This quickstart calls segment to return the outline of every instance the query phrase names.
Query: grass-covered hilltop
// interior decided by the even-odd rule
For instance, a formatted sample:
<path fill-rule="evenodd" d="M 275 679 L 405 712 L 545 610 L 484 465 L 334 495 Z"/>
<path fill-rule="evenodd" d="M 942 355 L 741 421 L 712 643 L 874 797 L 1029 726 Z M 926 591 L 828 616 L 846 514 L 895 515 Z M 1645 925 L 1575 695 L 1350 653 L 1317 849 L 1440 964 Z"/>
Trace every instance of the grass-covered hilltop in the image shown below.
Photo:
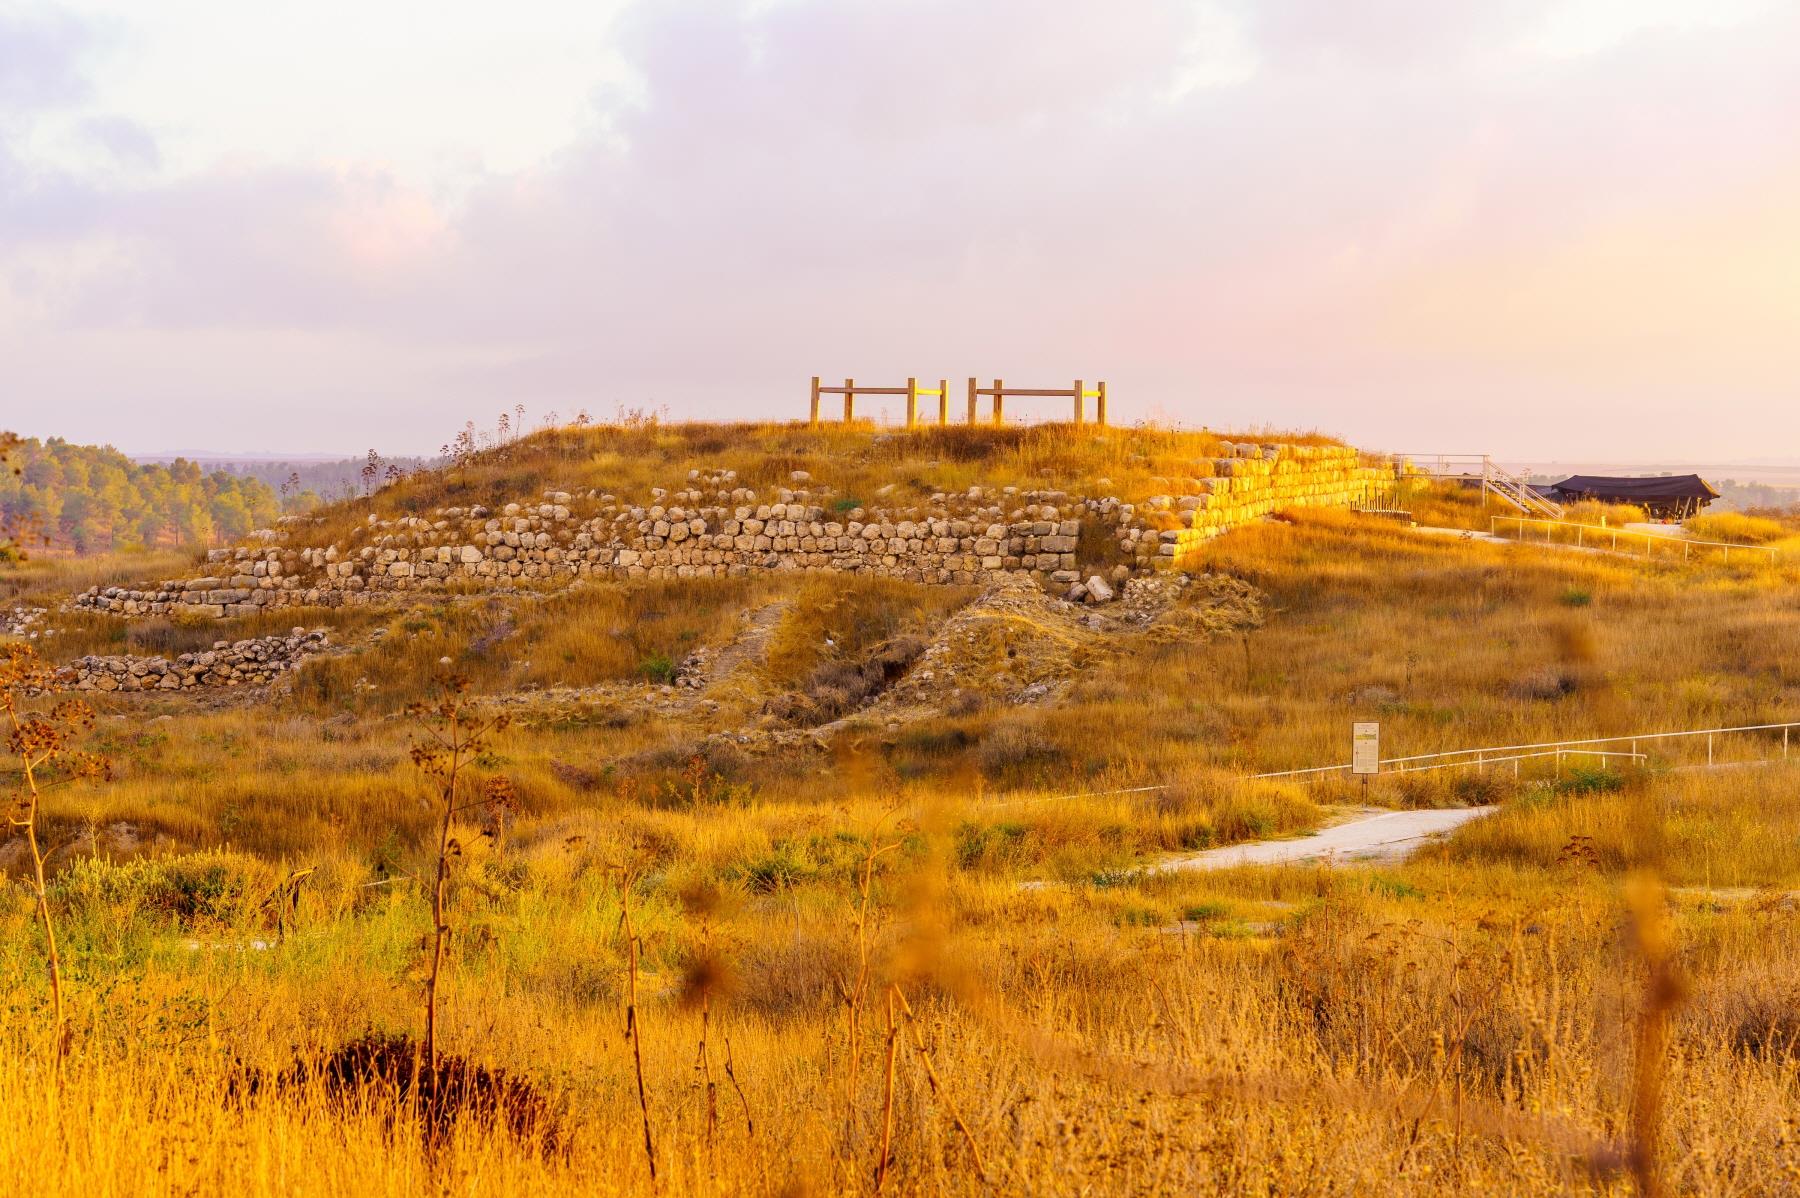
<path fill-rule="evenodd" d="M 1800 801 L 1785 722 L 1800 718 L 1800 571 L 1788 515 L 1714 517 L 1691 534 L 1775 551 L 1680 554 L 1489 537 L 1492 499 L 1317 434 L 1078 428 L 877 428 L 631 423 L 551 430 L 479 450 L 231 539 L 0 564 L 0 793 L 0 1172 L 27 1193 L 454 1194 L 1783 1193 L 1800 1186 Z M 1275 864 L 1221 860 L 1218 850 L 1352 825 L 1377 809 L 1446 816 L 1447 837 Z M 1353 723 L 1380 723 L 1380 774 L 1289 773 L 1349 763 Z"/>

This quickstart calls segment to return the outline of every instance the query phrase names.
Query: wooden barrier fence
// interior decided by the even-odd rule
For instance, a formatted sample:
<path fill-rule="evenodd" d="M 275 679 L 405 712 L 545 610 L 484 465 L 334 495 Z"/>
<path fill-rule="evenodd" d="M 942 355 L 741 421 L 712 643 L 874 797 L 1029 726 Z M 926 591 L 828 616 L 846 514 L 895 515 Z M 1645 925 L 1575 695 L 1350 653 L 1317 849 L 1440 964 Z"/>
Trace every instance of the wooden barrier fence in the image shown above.
<path fill-rule="evenodd" d="M 1085 400 L 1096 399 L 1095 422 L 1102 427 L 1108 423 L 1108 385 L 1102 380 L 1089 389 L 1082 380 L 1075 380 L 1070 388 L 1026 388 L 1005 386 L 1002 380 L 995 379 L 991 387 L 981 387 L 974 377 L 968 380 L 967 421 L 972 426 L 979 422 L 978 397 L 992 397 L 992 420 L 996 425 L 1004 423 L 1004 402 L 1007 397 L 1038 397 L 1071 399 L 1073 423 L 1080 425 L 1086 420 Z M 817 426 L 821 418 L 821 396 L 842 394 L 844 401 L 843 418 L 846 423 L 856 420 L 856 396 L 906 396 L 906 428 L 917 427 L 920 422 L 918 406 L 920 398 L 936 398 L 938 402 L 938 424 L 949 424 L 948 380 L 940 380 L 936 389 L 919 386 L 917 378 L 908 378 L 904 387 L 858 385 L 853 378 L 846 378 L 842 386 L 824 386 L 819 375 L 811 378 L 810 425 Z"/>
<path fill-rule="evenodd" d="M 855 419 L 855 396 L 890 395 L 906 397 L 906 427 L 910 428 L 918 426 L 918 403 L 921 398 L 938 398 L 938 424 L 947 425 L 949 421 L 947 380 L 940 380 L 936 389 L 921 387 L 917 379 L 908 377 L 904 387 L 858 386 L 852 378 L 846 378 L 842 387 L 822 386 L 820 376 L 813 376 L 811 380 L 810 423 L 815 426 L 820 422 L 821 396 L 829 394 L 844 396 L 844 420 L 847 424 Z"/>
<path fill-rule="evenodd" d="M 992 417 L 995 425 L 1004 424 L 1004 402 L 1007 397 L 1034 397 L 1067 398 L 1073 401 L 1073 422 L 1078 425 L 1085 422 L 1085 399 L 1092 398 L 1096 400 L 1096 422 L 1103 427 L 1107 424 L 1107 384 L 1103 381 L 1096 383 L 1094 389 L 1088 390 L 1081 380 L 1075 380 L 1071 388 L 1030 388 L 1006 387 L 1001 379 L 995 379 L 991 387 L 981 388 L 975 378 L 969 378 L 968 383 L 968 419 L 971 426 L 977 422 L 978 397 L 985 396 L 993 398 Z"/>

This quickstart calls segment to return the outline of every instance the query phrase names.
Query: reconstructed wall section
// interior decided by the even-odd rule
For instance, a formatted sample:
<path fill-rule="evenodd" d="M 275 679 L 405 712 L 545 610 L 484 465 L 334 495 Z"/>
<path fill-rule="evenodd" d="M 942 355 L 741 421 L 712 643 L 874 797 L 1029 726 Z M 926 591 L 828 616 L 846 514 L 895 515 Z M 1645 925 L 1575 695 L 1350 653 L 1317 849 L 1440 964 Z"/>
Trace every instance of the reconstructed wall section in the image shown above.
<path fill-rule="evenodd" d="M 1397 469 L 1390 459 L 1367 456 L 1345 447 L 1261 446 L 1250 454 L 1215 461 L 1213 477 L 1187 480 L 1188 494 L 1166 498 L 1177 519 L 1177 528 L 1160 530 L 1158 554 L 1179 569 L 1187 565 L 1209 539 L 1279 511 L 1305 507 L 1352 508 L 1383 500 L 1393 492 Z M 1165 502 L 1161 496 L 1145 505 L 1154 510 Z"/>
<path fill-rule="evenodd" d="M 738 575 L 759 571 L 799 570 L 875 574 L 931 583 L 979 584 L 998 574 L 1025 573 L 1058 587 L 1084 587 L 1082 562 L 1106 561 L 1105 576 L 1116 584 L 1136 573 L 1184 566 L 1207 539 L 1286 507 L 1360 505 L 1393 485 L 1394 467 L 1347 448 L 1236 444 L 1226 457 L 1193 463 L 1194 477 L 1166 480 L 1168 492 L 1134 504 L 1112 497 L 994 487 L 934 495 L 906 508 L 836 499 L 802 472 L 770 495 L 737 486 L 732 471 L 692 472 L 683 489 L 654 492 L 650 504 L 629 504 L 610 494 L 550 492 L 533 504 L 508 503 L 495 512 L 479 506 L 370 522 L 342 544 L 304 545 L 305 520 L 257 536 L 255 543 L 207 555 L 212 574 L 140 588 L 95 588 L 77 598 L 77 606 L 128 616 L 183 615 L 223 618 L 283 605 L 332 606 L 387 600 L 423 590 L 491 590 L 550 585 L 588 576 L 612 579 Z"/>

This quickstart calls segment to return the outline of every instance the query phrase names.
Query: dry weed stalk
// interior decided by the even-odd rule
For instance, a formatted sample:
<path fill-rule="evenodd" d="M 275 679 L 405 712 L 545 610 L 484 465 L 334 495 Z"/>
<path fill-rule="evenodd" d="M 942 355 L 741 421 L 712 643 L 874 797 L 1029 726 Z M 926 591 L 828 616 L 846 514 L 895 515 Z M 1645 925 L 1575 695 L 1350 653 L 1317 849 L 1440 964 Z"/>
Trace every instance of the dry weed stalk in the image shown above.
<path fill-rule="evenodd" d="M 879 1194 L 885 1186 L 891 1161 L 893 1103 L 898 1043 L 898 1026 L 895 1015 L 895 988 L 890 985 L 886 999 L 885 1068 L 883 1094 L 882 1134 L 875 1178 L 875 1190 Z"/>
<path fill-rule="evenodd" d="M 882 1192 L 893 1168 L 893 1113 L 903 1025 L 934 1097 L 942 1103 L 969 1148 L 977 1174 L 984 1182 L 988 1179 L 979 1148 L 965 1120 L 950 1101 L 932 1059 L 917 1018 L 898 981 L 889 981 L 884 990 L 883 1079 L 881 1135 L 874 1180 L 875 1191 Z M 864 1009 L 872 982 L 871 931 L 874 868 L 880 858 L 903 847 L 899 841 L 883 841 L 879 829 L 870 838 L 857 875 L 857 902 L 853 918 L 857 948 L 857 970 L 853 979 L 838 984 L 844 1002 L 848 1043 L 846 1068 L 847 1134 L 854 1140 L 858 1123 L 858 1104 Z"/>
<path fill-rule="evenodd" d="M 728 904 L 727 892 L 715 882 L 701 881 L 683 887 L 678 896 L 686 913 L 699 921 L 700 947 L 689 961 L 682 980 L 681 999 L 685 1005 L 699 1007 L 700 1029 L 694 1065 L 696 1084 L 704 1104 L 707 1147 L 710 1155 L 715 1146 L 718 1126 L 718 1084 L 714 1075 L 713 1012 L 715 1000 L 728 998 L 735 985 L 735 973 L 730 957 L 722 951 L 716 937 L 716 921 Z M 754 1123 L 747 1097 L 736 1077 L 728 1033 L 724 1035 L 723 1073 L 736 1092 L 743 1107 L 748 1135 L 754 1135 Z"/>
<path fill-rule="evenodd" d="M 701 920 L 701 951 L 690 971 L 685 988 L 690 999 L 699 1005 L 700 1027 L 694 1068 L 704 1105 L 706 1140 L 709 1153 L 714 1149 L 718 1121 L 717 1110 L 717 1087 L 713 1075 L 708 1039 L 710 1028 L 713 991 L 719 980 L 719 964 L 712 955 L 712 906 L 716 899 L 709 889 L 696 894 L 688 904 Z"/>
<path fill-rule="evenodd" d="M 931 1092 L 944 1106 L 969 1148 L 977 1175 L 983 1182 L 988 1179 L 980 1150 L 969 1127 L 945 1091 L 923 1037 L 916 1014 L 897 983 L 891 986 L 890 1010 L 897 1005 L 908 1029 L 911 1041 L 924 1070 Z"/>
<path fill-rule="evenodd" d="M 881 843 L 879 831 L 870 838 L 858 877 L 858 900 L 853 918 L 857 947 L 857 972 L 848 984 L 841 978 L 838 986 L 845 1006 L 847 1047 L 845 1103 L 847 1135 L 854 1141 L 858 1123 L 858 1094 L 860 1078 L 862 1015 L 869 989 L 871 971 L 869 931 L 873 871 L 878 858 L 901 847 L 898 842 Z"/>
<path fill-rule="evenodd" d="M 710 990 L 702 989 L 700 998 L 701 1008 L 700 1012 L 701 1026 L 694 1068 L 704 1101 L 706 1140 L 709 1152 L 714 1148 L 718 1121 L 717 1106 L 717 1086 L 713 1077 L 708 1045 L 708 1035 L 710 1020 Z"/>
<path fill-rule="evenodd" d="M 1627 894 L 1637 950 L 1646 971 L 1643 1007 L 1635 1031 L 1631 1141 L 1627 1161 L 1640 1193 L 1648 1198 L 1660 1198 L 1667 1192 L 1661 1177 L 1659 1147 L 1670 1017 L 1685 995 L 1685 984 L 1676 966 L 1665 890 L 1660 882 L 1649 874 L 1631 878 Z"/>
<path fill-rule="evenodd" d="M 620 928 L 626 943 L 628 971 L 626 1017 L 624 1033 L 632 1048 L 645 1151 L 652 1182 L 657 1177 L 657 1169 L 644 1071 L 638 999 L 638 986 L 640 938 L 632 918 L 631 902 L 632 890 L 636 880 L 635 874 L 622 870 L 620 879 L 621 901 Z"/>
<path fill-rule="evenodd" d="M 754 1138 L 755 1132 L 755 1125 L 750 1106 L 745 1092 L 735 1073 L 730 1037 L 724 1035 L 725 1055 L 723 1066 L 723 1072 L 739 1098 L 745 1115 L 747 1136 Z"/>
<path fill-rule="evenodd" d="M 39 693 L 54 687 L 54 673 L 28 646 L 13 644 L 0 647 L 0 709 L 7 715 L 7 749 L 19 762 L 20 780 L 8 803 L 7 823 L 23 832 L 32 869 L 31 886 L 46 945 L 46 964 L 52 994 L 52 1052 L 58 1076 L 70 1048 L 70 1030 L 67 1019 L 60 952 L 50 907 L 40 823 L 43 796 L 49 790 L 85 778 L 105 778 L 110 772 L 105 758 L 72 750 L 73 737 L 93 727 L 93 711 L 78 699 L 59 702 L 43 715 L 23 714 L 19 706 L 25 695 Z"/>
<path fill-rule="evenodd" d="M 436 873 L 432 891 L 433 944 L 426 989 L 426 1031 L 422 1063 L 435 1078 L 438 1064 L 438 1011 L 444 956 L 451 932 L 445 912 L 453 861 L 462 854 L 461 844 L 451 835 L 457 815 L 476 809 L 495 811 L 510 807 L 514 801 L 511 785 L 505 778 L 491 778 L 479 798 L 462 803 L 459 792 L 462 772 L 496 734 L 508 727 L 509 717 L 503 713 L 485 722 L 469 714 L 464 696 L 470 686 L 467 678 L 452 675 L 439 678 L 440 697 L 435 704 L 414 704 L 406 710 L 427 739 L 416 741 L 411 748 L 412 763 L 438 784 L 438 836 Z"/>

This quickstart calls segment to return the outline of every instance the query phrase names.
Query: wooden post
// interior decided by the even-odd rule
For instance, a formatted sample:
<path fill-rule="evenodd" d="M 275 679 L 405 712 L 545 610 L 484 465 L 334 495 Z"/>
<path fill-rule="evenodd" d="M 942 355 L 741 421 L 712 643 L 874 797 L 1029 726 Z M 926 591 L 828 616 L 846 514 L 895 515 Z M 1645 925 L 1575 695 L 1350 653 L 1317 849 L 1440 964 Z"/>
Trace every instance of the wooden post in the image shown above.
<path fill-rule="evenodd" d="M 1104 428 L 1108 422 L 1107 399 L 1107 384 L 1103 380 L 1097 383 L 1097 412 L 1096 416 L 1098 425 Z"/>
<path fill-rule="evenodd" d="M 972 377 L 968 379 L 967 398 L 967 422 L 972 427 L 978 423 L 978 384 L 976 379 Z"/>
<path fill-rule="evenodd" d="M 916 426 L 917 420 L 918 386 L 916 377 L 908 377 L 906 385 L 906 428 L 910 430 Z"/>
<path fill-rule="evenodd" d="M 948 426 L 948 389 L 947 380 L 939 379 L 939 426 Z"/>
<path fill-rule="evenodd" d="M 1003 402 L 1004 396 L 1003 381 L 997 378 L 994 382 L 993 389 L 993 412 L 994 422 L 997 426 L 1003 424 L 1004 420 Z"/>
<path fill-rule="evenodd" d="M 1078 426 L 1083 423 L 1084 413 L 1084 407 L 1083 394 L 1084 384 L 1082 380 L 1076 379 L 1073 386 L 1073 422 Z"/>
<path fill-rule="evenodd" d="M 846 424 L 852 423 L 854 419 L 854 380 L 846 377 L 845 381 L 844 404 L 844 420 Z"/>
<path fill-rule="evenodd" d="M 815 427 L 819 424 L 820 408 L 820 392 L 821 380 L 819 376 L 811 376 L 810 426 Z"/>

